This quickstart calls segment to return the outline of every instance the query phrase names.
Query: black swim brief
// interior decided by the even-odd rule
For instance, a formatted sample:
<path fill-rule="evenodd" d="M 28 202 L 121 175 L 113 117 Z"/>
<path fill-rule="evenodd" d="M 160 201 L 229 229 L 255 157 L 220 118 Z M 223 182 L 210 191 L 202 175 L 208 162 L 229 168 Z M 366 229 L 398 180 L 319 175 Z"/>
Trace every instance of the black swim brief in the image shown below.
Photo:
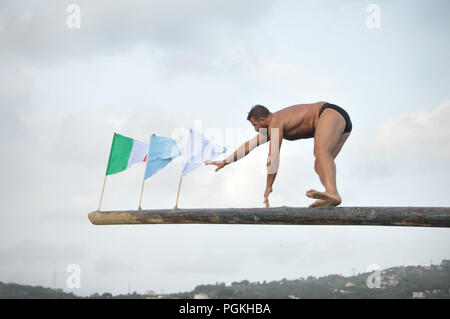
<path fill-rule="evenodd" d="M 324 110 L 328 108 L 331 108 L 335 110 L 341 114 L 344 118 L 346 122 L 346 127 L 345 125 L 344 133 L 351 132 L 352 128 L 352 123 L 348 114 L 344 109 L 336 105 L 328 103 L 325 103 L 321 108 L 319 112 L 319 117 Z"/>

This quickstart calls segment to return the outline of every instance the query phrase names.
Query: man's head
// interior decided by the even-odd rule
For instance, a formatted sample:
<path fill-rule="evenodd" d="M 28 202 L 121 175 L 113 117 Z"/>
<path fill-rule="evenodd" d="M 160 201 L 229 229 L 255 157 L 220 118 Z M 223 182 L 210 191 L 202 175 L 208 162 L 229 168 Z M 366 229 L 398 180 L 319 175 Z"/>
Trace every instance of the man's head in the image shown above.
<path fill-rule="evenodd" d="M 260 127 L 261 128 L 268 128 L 270 122 L 271 116 L 272 113 L 264 106 L 260 105 L 254 105 L 248 114 L 247 118 L 255 128 L 255 131 L 259 132 Z"/>

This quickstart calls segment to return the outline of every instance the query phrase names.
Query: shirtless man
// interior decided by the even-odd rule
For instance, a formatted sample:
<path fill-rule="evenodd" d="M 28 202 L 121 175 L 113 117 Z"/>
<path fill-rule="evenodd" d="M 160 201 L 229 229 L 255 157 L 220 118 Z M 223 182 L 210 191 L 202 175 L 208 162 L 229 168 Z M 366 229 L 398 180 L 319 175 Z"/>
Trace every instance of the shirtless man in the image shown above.
<path fill-rule="evenodd" d="M 317 200 L 308 207 L 338 206 L 342 200 L 337 190 L 336 183 L 336 167 L 334 161 L 351 132 L 352 124 L 349 116 L 345 110 L 338 106 L 324 102 L 318 102 L 311 104 L 300 104 L 291 106 L 272 113 L 265 107 L 261 105 L 255 105 L 250 111 L 247 118 L 259 134 L 239 147 L 236 151 L 223 161 L 206 161 L 205 165 L 217 165 L 216 172 L 227 165 L 245 156 L 257 146 L 270 141 L 269 153 L 267 165 L 268 169 L 267 180 L 264 196 L 265 207 L 269 207 L 269 198 L 279 165 L 279 152 L 283 138 L 287 140 L 294 140 L 314 137 L 315 170 L 325 188 L 325 192 L 320 192 L 312 189 L 306 192 L 306 196 Z"/>

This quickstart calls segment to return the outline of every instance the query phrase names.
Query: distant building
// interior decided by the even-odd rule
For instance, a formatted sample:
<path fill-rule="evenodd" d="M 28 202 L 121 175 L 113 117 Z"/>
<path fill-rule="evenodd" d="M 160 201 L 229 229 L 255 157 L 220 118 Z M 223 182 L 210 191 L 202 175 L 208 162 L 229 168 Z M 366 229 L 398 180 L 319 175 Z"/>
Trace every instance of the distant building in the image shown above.
<path fill-rule="evenodd" d="M 345 287 L 354 287 L 355 285 L 355 284 L 351 282 L 347 282 L 345 285 Z"/>
<path fill-rule="evenodd" d="M 289 295 L 288 298 L 291 299 L 301 299 L 299 298 L 294 295 Z"/>
<path fill-rule="evenodd" d="M 441 290 L 440 289 L 436 289 L 431 292 L 434 294 L 440 294 L 441 292 Z"/>
<path fill-rule="evenodd" d="M 425 296 L 424 292 L 413 292 L 412 294 L 412 298 L 425 298 Z"/>
<path fill-rule="evenodd" d="M 209 296 L 207 294 L 203 293 L 199 293 L 194 295 L 194 299 L 209 299 Z"/>
<path fill-rule="evenodd" d="M 446 259 L 442 260 L 441 265 L 441 266 L 445 267 L 443 266 L 450 266 L 450 260 L 444 260 Z"/>

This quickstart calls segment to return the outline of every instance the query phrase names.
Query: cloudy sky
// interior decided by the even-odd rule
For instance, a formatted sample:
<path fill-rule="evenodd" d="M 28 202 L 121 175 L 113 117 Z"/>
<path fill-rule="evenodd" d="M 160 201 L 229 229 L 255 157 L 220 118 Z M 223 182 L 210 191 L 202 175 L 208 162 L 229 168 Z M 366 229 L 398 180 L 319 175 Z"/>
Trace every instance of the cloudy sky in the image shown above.
<path fill-rule="evenodd" d="M 437 263 L 450 256 L 450 230 L 442 229 L 382 227 L 179 225 L 92 226 L 86 215 L 97 208 L 113 131 L 145 141 L 152 134 L 178 137 L 181 146 L 185 140 L 177 133 L 196 127 L 215 141 L 232 149 L 255 134 L 245 117 L 253 104 L 262 104 L 274 111 L 293 104 L 327 101 L 344 107 L 352 117 L 353 132 L 336 160 L 338 187 L 345 206 L 449 206 L 450 154 L 450 30 L 449 1 L 338 1 L 260 0 L 68 1 L 0 1 L 0 172 L 0 281 L 53 287 L 55 274 L 56 287 L 82 295 L 100 292 L 124 293 L 130 291 L 176 292 L 190 290 L 199 284 L 247 280 L 256 281 L 364 272 L 373 264 L 383 267 Z M 183 179 L 179 207 L 262 207 L 268 146 L 264 144 L 242 160 L 214 174 L 214 167 L 202 167 Z M 283 143 L 280 168 L 271 198 L 271 206 L 307 206 L 313 201 L 304 195 L 309 188 L 322 188 L 313 168 L 312 139 Z M 144 165 L 138 165 L 107 180 L 102 210 L 137 209 Z M 173 208 L 182 162 L 174 162 L 146 182 L 143 208 Z M 66 284 L 70 263 L 81 267 L 81 289 L 69 289 Z M 80 5 L 81 28 L 69 29 L 67 8 L 72 2 Z M 379 29 L 367 22 L 371 2 L 380 8 Z"/>

